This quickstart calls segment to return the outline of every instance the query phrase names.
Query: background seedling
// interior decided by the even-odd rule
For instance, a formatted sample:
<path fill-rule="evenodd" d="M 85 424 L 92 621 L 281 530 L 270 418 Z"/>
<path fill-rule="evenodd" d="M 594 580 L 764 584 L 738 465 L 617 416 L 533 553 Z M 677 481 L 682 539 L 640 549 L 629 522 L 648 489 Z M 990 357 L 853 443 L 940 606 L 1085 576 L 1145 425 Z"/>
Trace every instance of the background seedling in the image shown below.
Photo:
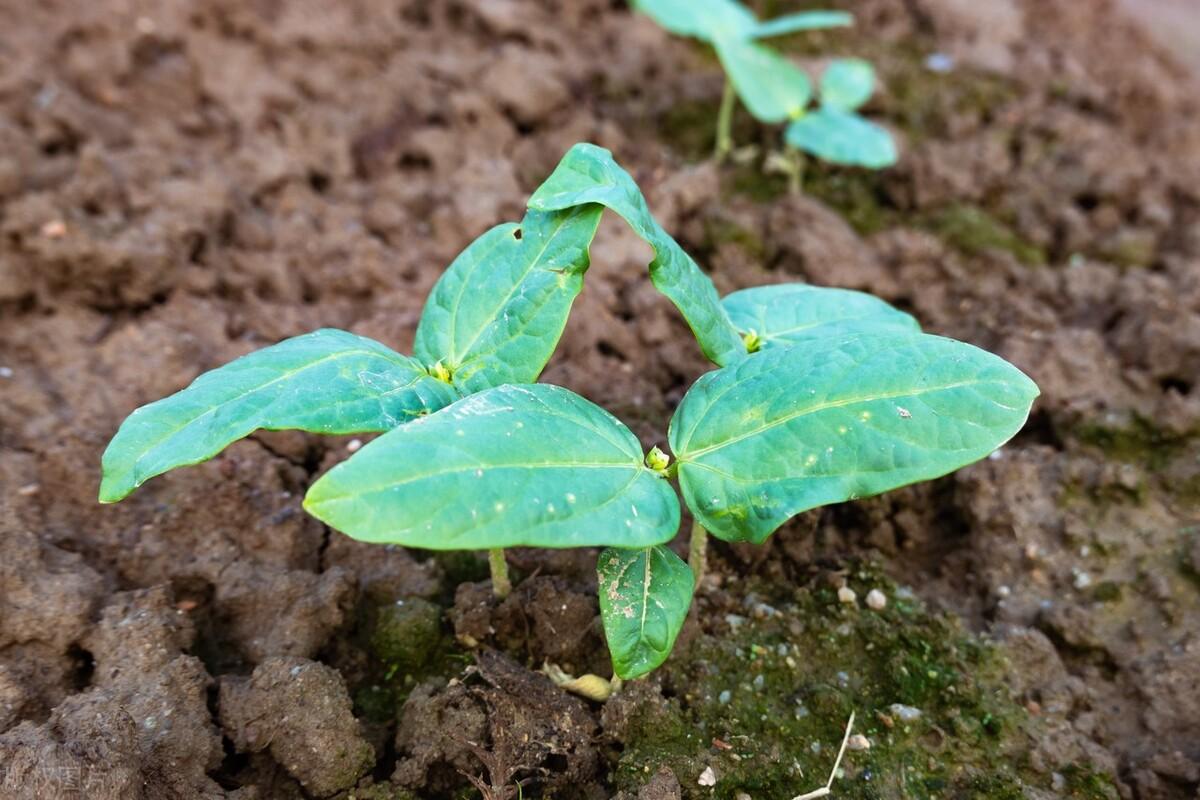
<path fill-rule="evenodd" d="M 495 592 L 507 593 L 504 548 L 603 546 L 598 563 L 601 614 L 617 676 L 630 679 L 651 671 L 670 654 L 703 568 L 707 530 L 724 540 L 762 542 L 792 516 L 810 508 L 874 494 L 944 474 L 987 455 L 1022 428 L 1037 387 L 1008 362 L 969 345 L 922 333 L 913 318 L 861 292 L 792 285 L 759 287 L 720 298 L 710 280 L 653 218 L 638 187 L 605 149 L 576 144 L 532 197 L 523 223 L 497 226 L 467 247 L 433 288 L 418 328 L 413 358 L 348 332 L 327 330 L 289 339 L 202 375 L 185 390 L 131 413 L 104 453 L 100 501 L 118 501 L 151 476 L 207 458 L 254 430 L 292 428 L 321 433 L 383 433 L 312 484 L 303 505 L 315 517 L 358 540 L 438 550 L 488 549 Z M 555 347 L 589 264 L 589 248 L 604 208 L 617 212 L 654 250 L 650 279 L 680 310 L 704 352 L 718 367 L 694 383 L 675 410 L 667 436 L 675 461 L 656 447 L 646 454 L 632 432 L 608 412 L 564 388 L 534 383 Z M 681 510 L 673 479 L 695 521 L 688 566 L 666 545 L 678 532 Z"/>
<path fill-rule="evenodd" d="M 713 46 L 727 75 L 717 123 L 716 156 L 722 160 L 733 148 L 731 130 L 735 98 L 739 98 L 754 117 L 767 124 L 788 123 L 784 140 L 788 147 L 836 164 L 880 169 L 896 163 L 895 143 L 886 131 L 856 113 L 874 92 L 875 74 L 869 63 L 855 59 L 834 60 L 825 70 L 820 79 L 817 107 L 809 109 L 813 94 L 811 84 L 804 72 L 776 51 L 759 43 L 761 39 L 785 34 L 852 25 L 850 14 L 832 11 L 801 12 L 762 22 L 747 8 L 733 0 L 632 0 L 633 5 L 673 33 L 699 39 Z M 790 174 L 795 185 L 799 184 L 802 162 L 793 154 L 771 160 L 775 167 Z"/>

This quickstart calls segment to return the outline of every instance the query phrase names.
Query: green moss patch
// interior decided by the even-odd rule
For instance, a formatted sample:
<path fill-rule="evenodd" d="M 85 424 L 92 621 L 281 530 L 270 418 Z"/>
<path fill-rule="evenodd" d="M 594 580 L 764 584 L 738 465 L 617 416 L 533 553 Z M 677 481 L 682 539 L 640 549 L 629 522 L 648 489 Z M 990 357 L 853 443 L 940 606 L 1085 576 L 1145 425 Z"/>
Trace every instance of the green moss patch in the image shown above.
<path fill-rule="evenodd" d="M 872 587 L 882 589 L 891 600 L 881 612 L 839 602 L 832 588 L 800 588 L 771 614 L 748 620 L 731 615 L 732 629 L 717 636 L 701 636 L 664 666 L 665 704 L 645 704 L 629 727 L 614 778 L 620 788 L 633 789 L 664 763 L 679 775 L 686 797 L 790 797 L 822 785 L 832 765 L 848 717 L 856 712 L 855 732 L 867 737 L 871 748 L 849 752 L 833 791 L 838 798 L 1021 798 L 1027 787 L 1050 790 L 1051 777 L 1033 772 L 1025 762 L 1035 724 L 1009 694 L 1005 679 L 1006 665 L 1001 650 L 964 632 L 955 620 L 928 612 L 917 600 L 889 585 L 875 571 L 863 570 L 849 581 L 861 599 Z M 712 767 L 718 780 L 712 789 L 697 786 L 705 767 Z M 1079 797 L 1110 797 L 1082 780 Z"/>

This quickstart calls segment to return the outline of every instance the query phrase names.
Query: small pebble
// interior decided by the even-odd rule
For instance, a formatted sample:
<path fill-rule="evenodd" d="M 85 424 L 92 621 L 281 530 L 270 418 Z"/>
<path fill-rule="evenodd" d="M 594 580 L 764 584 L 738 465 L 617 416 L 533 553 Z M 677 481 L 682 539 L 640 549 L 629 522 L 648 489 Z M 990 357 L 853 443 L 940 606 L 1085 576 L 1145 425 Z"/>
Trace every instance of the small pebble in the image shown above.
<path fill-rule="evenodd" d="M 935 73 L 946 73 L 953 70 L 955 62 L 953 57 L 945 53 L 938 52 L 930 54 L 926 59 L 925 64 L 926 68 Z"/>
<path fill-rule="evenodd" d="M 735 796 L 735 800 L 752 800 L 751 796 L 744 792 L 740 792 Z"/>
<path fill-rule="evenodd" d="M 904 722 L 912 722 L 917 720 L 923 715 L 921 709 L 906 705 L 897 703 L 892 705 L 888 708 L 892 715 Z"/>
<path fill-rule="evenodd" d="M 67 228 L 65 223 L 61 220 L 52 220 L 45 223 L 41 228 L 41 234 L 48 238 L 61 238 L 67 234 Z"/>
<path fill-rule="evenodd" d="M 362 441 L 356 438 L 349 441 L 346 446 L 347 451 L 353 453 L 358 451 L 363 445 Z"/>
<path fill-rule="evenodd" d="M 1083 590 L 1089 588 L 1092 582 L 1091 576 L 1086 571 L 1078 571 L 1075 575 L 1073 583 L 1075 588 L 1078 590 Z"/>
<path fill-rule="evenodd" d="M 759 674 L 754 678 L 753 683 L 753 687 L 758 690 L 764 689 L 765 683 L 765 675 Z"/>
<path fill-rule="evenodd" d="M 5 366 L 0 366 L 0 378 L 11 378 L 14 374 L 13 370 L 9 367 Z"/>
<path fill-rule="evenodd" d="M 838 589 L 837 595 L 839 602 L 846 604 L 855 604 L 857 600 L 857 595 L 855 591 L 848 587 L 844 586 Z"/>
<path fill-rule="evenodd" d="M 996 593 L 998 597 L 1003 598 L 1008 598 L 1011 594 L 1011 588 L 1006 585 L 1002 585 L 997 588 Z"/>
<path fill-rule="evenodd" d="M 36 483 L 32 483 L 21 486 L 16 492 L 21 496 L 32 496 L 38 493 L 40 489 L 40 485 Z"/>
<path fill-rule="evenodd" d="M 885 594 L 878 589 L 873 589 L 866 595 L 866 603 L 869 608 L 876 611 L 881 611 L 887 606 L 887 598 Z"/>
<path fill-rule="evenodd" d="M 871 744 L 868 738 L 861 734 L 855 734 L 849 738 L 847 745 L 847 749 L 853 751 L 864 751 L 871 749 Z"/>
<path fill-rule="evenodd" d="M 698 778 L 698 784 L 701 786 L 710 787 L 715 786 L 717 779 L 716 775 L 711 766 L 705 768 L 705 769 Z"/>
<path fill-rule="evenodd" d="M 724 690 L 719 694 L 718 699 L 719 703 L 723 705 L 728 704 L 731 700 L 731 692 L 728 690 Z"/>

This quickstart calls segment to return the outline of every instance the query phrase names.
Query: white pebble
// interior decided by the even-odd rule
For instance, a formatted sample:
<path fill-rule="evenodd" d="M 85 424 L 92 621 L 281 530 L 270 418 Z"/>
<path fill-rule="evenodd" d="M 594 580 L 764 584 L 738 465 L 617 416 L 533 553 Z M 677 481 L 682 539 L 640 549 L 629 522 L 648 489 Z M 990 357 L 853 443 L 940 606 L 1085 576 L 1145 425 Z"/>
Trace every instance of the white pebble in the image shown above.
<path fill-rule="evenodd" d="M 907 705 L 896 703 L 888 707 L 891 714 L 903 722 L 912 722 L 917 720 L 923 715 L 920 709 Z"/>
<path fill-rule="evenodd" d="M 839 602 L 846 604 L 855 604 L 857 600 L 857 595 L 855 591 L 848 587 L 844 586 L 838 589 L 837 595 Z"/>
<path fill-rule="evenodd" d="M 878 589 L 871 589 L 866 597 L 866 603 L 869 608 L 876 611 L 881 611 L 887 606 L 887 597 L 883 592 Z"/>
<path fill-rule="evenodd" d="M 711 787 L 716 785 L 717 777 L 711 766 L 709 766 L 702 772 L 698 779 L 698 783 L 700 786 Z"/>
<path fill-rule="evenodd" d="M 847 745 L 847 749 L 853 751 L 864 751 L 871 749 L 871 744 L 868 738 L 861 734 L 855 734 L 849 738 Z"/>
<path fill-rule="evenodd" d="M 346 448 L 349 452 L 353 453 L 358 451 L 363 445 L 362 441 L 356 438 L 351 440 L 347 443 Z"/>
<path fill-rule="evenodd" d="M 1088 588 L 1092 582 L 1091 576 L 1086 571 L 1080 571 L 1075 574 L 1074 581 L 1074 587 L 1078 590 L 1083 590 Z"/>

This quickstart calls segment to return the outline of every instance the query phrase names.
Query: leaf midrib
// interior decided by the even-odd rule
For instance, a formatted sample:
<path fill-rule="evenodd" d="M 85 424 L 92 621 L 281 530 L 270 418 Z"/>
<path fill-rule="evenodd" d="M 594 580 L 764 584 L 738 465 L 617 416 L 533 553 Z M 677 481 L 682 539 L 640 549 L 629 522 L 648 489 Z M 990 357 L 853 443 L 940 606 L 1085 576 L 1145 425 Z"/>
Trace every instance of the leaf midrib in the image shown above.
<path fill-rule="evenodd" d="M 151 443 L 142 448 L 142 452 L 129 467 L 129 471 L 135 471 L 138 465 L 167 440 L 177 435 L 223 407 L 238 402 L 251 395 L 284 380 L 291 378 L 319 365 L 350 356 L 375 356 L 412 370 L 412 365 L 403 360 L 399 360 L 388 354 L 366 349 L 355 349 L 333 353 L 307 363 L 300 367 L 283 373 L 265 383 L 259 384 L 233 397 L 222 400 L 219 404 L 211 406 L 199 414 L 189 419 L 182 424 L 169 430 Z M 181 391 L 192 388 L 193 384 Z"/>
<path fill-rule="evenodd" d="M 909 397 L 917 397 L 932 393 L 970 386 L 974 386 L 993 381 L 975 379 L 912 390 L 908 390 L 847 398 L 836 401 L 822 403 L 785 415 L 770 422 L 723 441 L 696 451 L 677 454 L 678 461 L 693 461 L 698 457 L 718 450 L 810 414 L 861 403 Z M 696 433 L 693 429 L 692 436 Z"/>
<path fill-rule="evenodd" d="M 356 489 L 353 493 L 345 493 L 329 499 L 314 501 L 314 505 L 321 505 L 332 502 L 341 502 L 356 499 L 366 495 L 389 490 L 419 481 L 463 473 L 472 473 L 478 470 L 490 471 L 508 469 L 610 469 L 633 470 L 635 479 L 642 471 L 649 472 L 643 465 L 631 463 L 619 464 L 607 464 L 575 462 L 512 463 L 483 465 L 475 463 L 440 471 L 420 474 L 407 479 L 391 481 L 385 484 L 375 485 Z"/>
<path fill-rule="evenodd" d="M 534 257 L 530 259 L 525 269 L 518 279 L 514 281 L 508 292 L 487 316 L 488 322 L 480 326 L 471 340 L 458 352 L 454 356 L 454 368 L 460 367 L 472 348 L 495 321 L 498 314 L 511 299 L 531 272 L 536 268 L 553 242 L 555 241 L 569 221 L 575 216 L 574 208 L 558 213 L 554 229 L 545 239 L 543 245 Z M 467 277 L 479 267 L 478 262 Z M 456 331 L 451 333 L 455 338 L 455 344 L 457 349 Z"/>

